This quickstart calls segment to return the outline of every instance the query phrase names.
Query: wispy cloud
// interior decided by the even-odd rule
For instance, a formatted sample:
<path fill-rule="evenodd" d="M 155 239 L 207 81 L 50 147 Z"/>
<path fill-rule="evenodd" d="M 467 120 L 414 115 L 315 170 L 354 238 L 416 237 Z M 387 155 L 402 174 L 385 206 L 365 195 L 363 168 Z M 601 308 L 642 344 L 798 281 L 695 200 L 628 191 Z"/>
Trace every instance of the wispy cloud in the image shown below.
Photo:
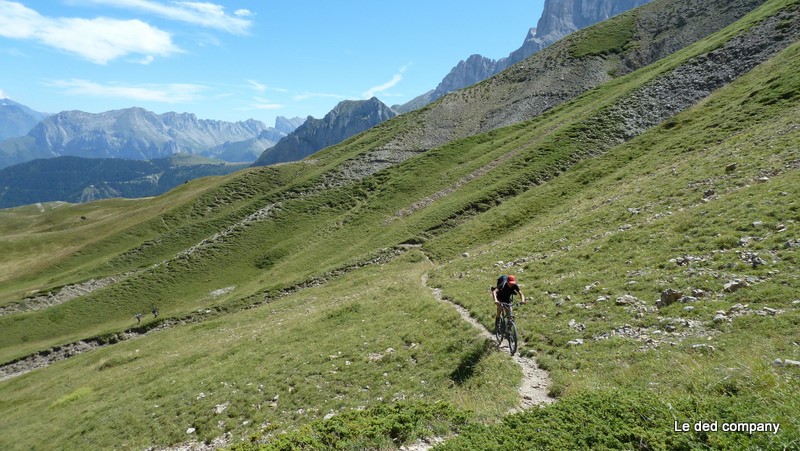
<path fill-rule="evenodd" d="M 144 12 L 162 17 L 171 20 L 183 22 L 207 28 L 215 29 L 238 35 L 246 35 L 253 22 L 247 18 L 254 15 L 251 11 L 244 9 L 237 9 L 232 15 L 226 14 L 224 6 L 208 2 L 175 1 L 168 4 L 163 2 L 151 0 L 85 0 L 92 3 Z"/>
<path fill-rule="evenodd" d="M 251 106 L 252 109 L 261 110 L 275 110 L 279 109 L 284 108 L 284 104 L 275 103 L 270 100 L 265 98 L 255 97 L 254 102 Z"/>
<path fill-rule="evenodd" d="M 370 88 L 361 95 L 366 99 L 372 98 L 374 96 L 378 93 L 385 91 L 397 85 L 403 79 L 403 75 L 409 65 L 405 65 L 400 68 L 393 76 L 390 80 L 380 85 Z"/>
<path fill-rule="evenodd" d="M 262 83 L 256 80 L 248 79 L 246 81 L 249 87 L 259 93 L 264 93 L 269 90 L 269 91 L 282 92 L 287 92 L 287 90 L 285 89 L 273 87 Z"/>
<path fill-rule="evenodd" d="M 349 97 L 339 94 L 325 93 L 305 92 L 300 94 L 293 96 L 292 100 L 298 101 L 303 100 L 314 98 L 331 98 L 346 99 Z"/>
<path fill-rule="evenodd" d="M 103 84 L 81 79 L 71 79 L 69 80 L 58 80 L 45 83 L 49 86 L 63 89 L 65 93 L 72 95 L 121 98 L 138 101 L 143 101 L 167 103 L 176 103 L 197 101 L 202 98 L 201 93 L 207 89 L 205 85 L 189 84 L 159 84 L 129 85 L 118 83 Z"/>
<path fill-rule="evenodd" d="M 119 20 L 107 18 L 84 19 L 80 18 L 48 18 L 17 2 L 0 0 L 0 36 L 14 39 L 33 40 L 54 48 L 78 55 L 96 64 L 106 64 L 113 59 L 132 54 L 144 55 L 140 61 L 148 63 L 156 56 L 168 56 L 182 51 L 172 41 L 170 34 L 138 20 Z"/>
<path fill-rule="evenodd" d="M 256 91 L 262 93 L 266 91 L 267 87 L 267 86 L 254 80 L 246 80 L 249 85 Z"/>
<path fill-rule="evenodd" d="M 0 90 L 0 99 L 9 98 L 7 94 L 1 89 Z"/>

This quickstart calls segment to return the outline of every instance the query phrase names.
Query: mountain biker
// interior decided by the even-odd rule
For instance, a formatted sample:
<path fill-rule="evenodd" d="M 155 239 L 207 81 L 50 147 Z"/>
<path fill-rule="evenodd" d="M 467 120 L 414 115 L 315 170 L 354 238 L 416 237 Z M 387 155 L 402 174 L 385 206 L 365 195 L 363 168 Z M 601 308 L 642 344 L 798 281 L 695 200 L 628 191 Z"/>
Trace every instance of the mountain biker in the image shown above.
<path fill-rule="evenodd" d="M 493 287 L 491 291 L 493 299 L 497 309 L 495 323 L 496 327 L 498 326 L 500 318 L 502 306 L 501 304 L 507 304 L 508 314 L 512 315 L 511 298 L 512 294 L 518 294 L 520 297 L 520 303 L 526 303 L 525 297 L 521 291 L 514 275 L 510 275 L 505 279 L 505 283 L 499 281 L 498 286 Z"/>

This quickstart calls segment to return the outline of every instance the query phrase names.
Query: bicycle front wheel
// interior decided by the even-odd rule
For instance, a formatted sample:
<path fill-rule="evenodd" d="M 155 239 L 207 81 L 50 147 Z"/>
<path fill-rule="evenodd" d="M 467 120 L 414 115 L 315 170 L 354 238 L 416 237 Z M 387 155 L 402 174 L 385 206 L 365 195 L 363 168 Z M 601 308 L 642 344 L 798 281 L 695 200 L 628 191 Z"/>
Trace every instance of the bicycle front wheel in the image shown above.
<path fill-rule="evenodd" d="M 506 320 L 504 316 L 501 316 L 495 323 L 495 337 L 497 341 L 497 346 L 499 347 L 503 340 L 505 333 L 505 329 Z"/>
<path fill-rule="evenodd" d="M 514 321 L 509 321 L 507 328 L 507 338 L 509 347 L 509 351 L 512 356 L 516 353 L 518 344 L 517 337 L 517 332 L 516 327 Z"/>

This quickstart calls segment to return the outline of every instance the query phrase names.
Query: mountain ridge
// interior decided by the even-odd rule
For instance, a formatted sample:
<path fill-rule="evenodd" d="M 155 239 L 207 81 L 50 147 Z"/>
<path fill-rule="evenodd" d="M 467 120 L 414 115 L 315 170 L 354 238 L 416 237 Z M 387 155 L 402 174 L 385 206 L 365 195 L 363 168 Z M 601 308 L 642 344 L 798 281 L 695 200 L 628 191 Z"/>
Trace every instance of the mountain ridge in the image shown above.
<path fill-rule="evenodd" d="M 172 112 L 157 114 L 138 107 L 133 107 L 94 114 L 75 110 L 62 112 L 50 116 L 35 125 L 26 136 L 0 141 L 0 167 L 6 167 L 14 164 L 39 158 L 67 155 L 95 158 L 116 158 L 144 160 L 168 157 L 173 154 L 182 152 L 222 159 L 233 162 L 249 162 L 254 160 L 262 150 L 275 142 L 275 138 L 283 137 L 285 133 L 253 119 L 236 122 L 229 122 L 197 118 L 193 113 L 178 113 Z M 295 119 L 281 121 L 281 126 L 286 130 L 299 121 Z"/>
<path fill-rule="evenodd" d="M 0 142 L 6 139 L 24 136 L 40 121 L 50 115 L 36 111 L 26 106 L 7 98 L 5 99 L 0 99 Z"/>
<path fill-rule="evenodd" d="M 321 119 L 316 119 L 310 116 L 302 124 L 272 147 L 264 151 L 253 165 L 258 166 L 300 160 L 326 147 L 337 144 L 355 135 L 371 128 L 397 115 L 375 96 L 367 100 L 356 101 L 352 100 L 346 100 L 339 103 Z"/>
<path fill-rule="evenodd" d="M 449 93 L 469 86 L 484 80 L 527 58 L 571 33 L 652 1 L 653 0 L 626 0 L 622 1 L 600 0 L 546 0 L 542 14 L 536 27 L 530 29 L 521 46 L 505 57 L 495 60 L 478 54 L 474 54 L 459 62 L 442 80 L 434 89 L 415 98 L 404 104 L 391 106 L 394 110 L 402 113 L 414 110 L 434 101 Z"/>

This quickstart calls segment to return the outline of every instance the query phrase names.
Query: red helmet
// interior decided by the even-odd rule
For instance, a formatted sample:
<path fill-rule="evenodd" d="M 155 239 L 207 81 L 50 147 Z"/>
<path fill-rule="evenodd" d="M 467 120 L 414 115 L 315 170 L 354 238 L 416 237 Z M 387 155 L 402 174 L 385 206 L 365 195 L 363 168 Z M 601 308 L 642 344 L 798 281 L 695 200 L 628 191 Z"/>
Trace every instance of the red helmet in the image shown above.
<path fill-rule="evenodd" d="M 507 281 L 510 284 L 517 284 L 517 281 L 515 276 L 513 275 L 509 275 Z"/>

